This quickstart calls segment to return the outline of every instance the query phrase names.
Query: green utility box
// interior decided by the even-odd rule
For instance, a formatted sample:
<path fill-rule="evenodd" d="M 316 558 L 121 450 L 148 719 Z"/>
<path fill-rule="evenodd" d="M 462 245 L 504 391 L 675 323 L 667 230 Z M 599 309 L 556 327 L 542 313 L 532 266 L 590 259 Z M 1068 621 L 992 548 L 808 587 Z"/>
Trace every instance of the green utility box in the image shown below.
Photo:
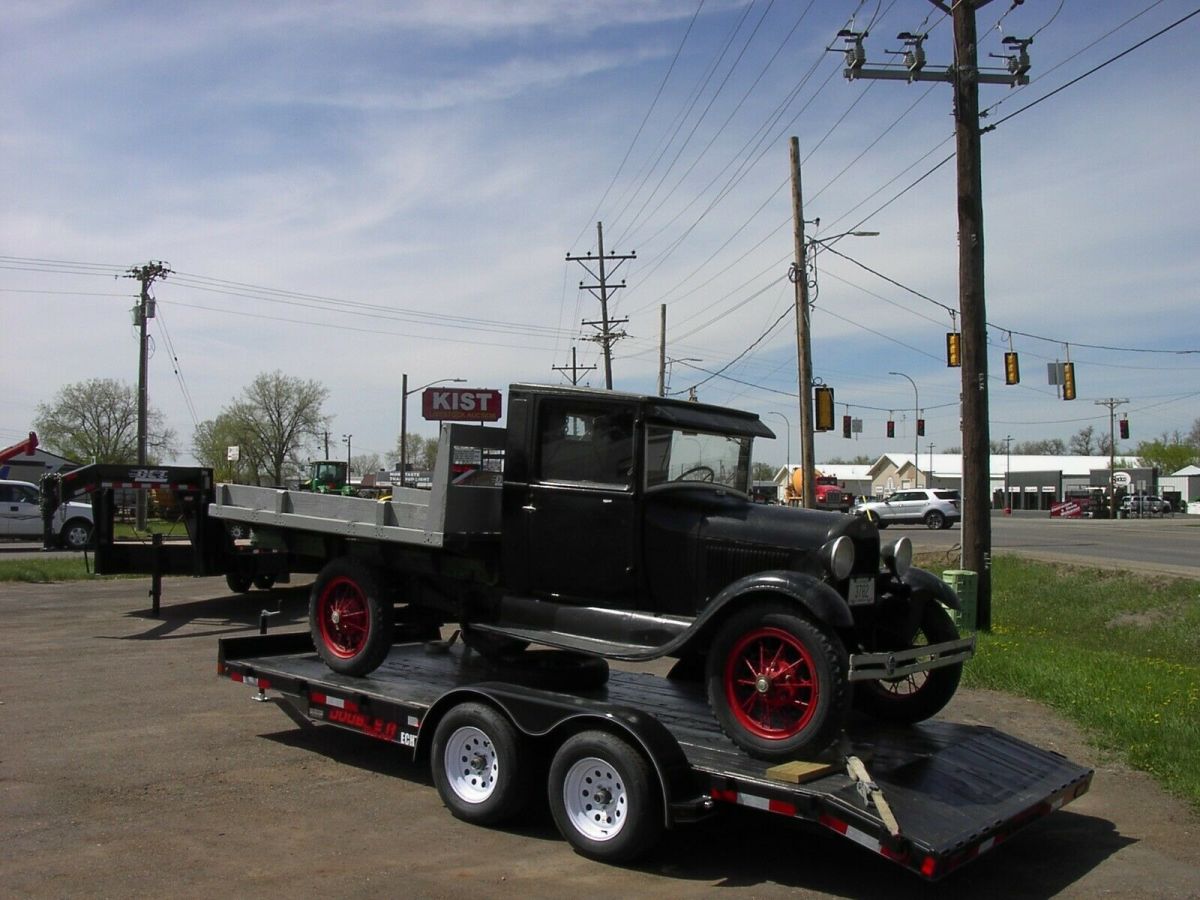
<path fill-rule="evenodd" d="M 943 574 L 943 580 L 953 588 L 960 600 L 961 610 L 956 614 L 951 610 L 960 631 L 975 631 L 977 626 L 977 572 L 968 570 L 945 570 Z"/>

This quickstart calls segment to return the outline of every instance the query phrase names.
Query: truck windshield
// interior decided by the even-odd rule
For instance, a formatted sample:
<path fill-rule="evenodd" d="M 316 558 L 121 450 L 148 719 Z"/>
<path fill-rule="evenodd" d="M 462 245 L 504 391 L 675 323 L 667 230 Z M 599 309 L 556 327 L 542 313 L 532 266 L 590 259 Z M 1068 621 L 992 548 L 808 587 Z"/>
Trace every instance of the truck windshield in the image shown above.
<path fill-rule="evenodd" d="M 675 482 L 712 483 L 749 493 L 750 460 L 752 439 L 748 437 L 690 431 L 649 424 L 646 430 L 646 487 Z"/>

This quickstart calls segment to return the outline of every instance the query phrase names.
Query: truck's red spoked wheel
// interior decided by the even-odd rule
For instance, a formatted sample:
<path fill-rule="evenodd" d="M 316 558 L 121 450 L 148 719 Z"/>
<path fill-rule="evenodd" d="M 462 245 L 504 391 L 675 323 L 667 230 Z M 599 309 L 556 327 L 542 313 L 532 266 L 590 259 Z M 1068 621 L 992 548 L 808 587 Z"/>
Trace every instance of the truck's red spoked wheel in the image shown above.
<path fill-rule="evenodd" d="M 801 733 L 810 723 L 817 708 L 821 688 L 813 658 L 807 647 L 791 633 L 777 627 L 762 627 L 744 634 L 726 657 L 724 676 L 725 693 L 729 708 L 738 724 L 752 734 L 770 740 L 785 740 Z"/>
<path fill-rule="evenodd" d="M 362 651 L 369 635 L 371 618 L 367 600 L 361 588 L 354 580 L 344 576 L 332 579 L 325 586 L 320 596 L 318 610 L 320 632 L 324 643 L 329 652 L 343 659 L 353 658 Z"/>

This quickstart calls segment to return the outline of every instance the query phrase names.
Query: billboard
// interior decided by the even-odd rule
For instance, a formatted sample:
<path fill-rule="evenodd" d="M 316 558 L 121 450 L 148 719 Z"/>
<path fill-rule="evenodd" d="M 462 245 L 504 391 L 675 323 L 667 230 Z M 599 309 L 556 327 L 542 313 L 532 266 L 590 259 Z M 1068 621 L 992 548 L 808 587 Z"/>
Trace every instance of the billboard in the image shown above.
<path fill-rule="evenodd" d="M 500 420 L 502 413 L 502 396 L 500 390 L 484 389 L 430 387 L 422 393 L 422 411 L 424 419 L 435 421 L 471 421 L 490 422 Z"/>

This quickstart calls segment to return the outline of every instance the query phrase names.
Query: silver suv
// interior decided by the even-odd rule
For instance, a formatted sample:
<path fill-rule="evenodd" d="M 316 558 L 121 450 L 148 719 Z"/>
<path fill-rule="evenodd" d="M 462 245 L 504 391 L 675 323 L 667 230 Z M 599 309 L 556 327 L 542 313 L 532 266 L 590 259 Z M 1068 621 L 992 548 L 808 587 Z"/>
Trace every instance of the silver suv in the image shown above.
<path fill-rule="evenodd" d="M 0 480 L 0 538 L 31 539 L 41 540 L 43 533 L 43 527 L 38 488 L 30 482 L 11 480 Z M 93 528 L 93 515 L 90 503 L 69 502 L 61 505 L 56 512 L 52 521 L 52 531 L 62 545 L 70 550 L 83 550 L 91 543 Z"/>
<path fill-rule="evenodd" d="M 852 513 L 866 516 L 876 522 L 880 529 L 892 524 L 923 524 L 930 529 L 948 528 L 961 519 L 959 492 L 957 490 L 920 488 L 901 490 L 880 501 L 861 501 L 854 506 Z"/>

